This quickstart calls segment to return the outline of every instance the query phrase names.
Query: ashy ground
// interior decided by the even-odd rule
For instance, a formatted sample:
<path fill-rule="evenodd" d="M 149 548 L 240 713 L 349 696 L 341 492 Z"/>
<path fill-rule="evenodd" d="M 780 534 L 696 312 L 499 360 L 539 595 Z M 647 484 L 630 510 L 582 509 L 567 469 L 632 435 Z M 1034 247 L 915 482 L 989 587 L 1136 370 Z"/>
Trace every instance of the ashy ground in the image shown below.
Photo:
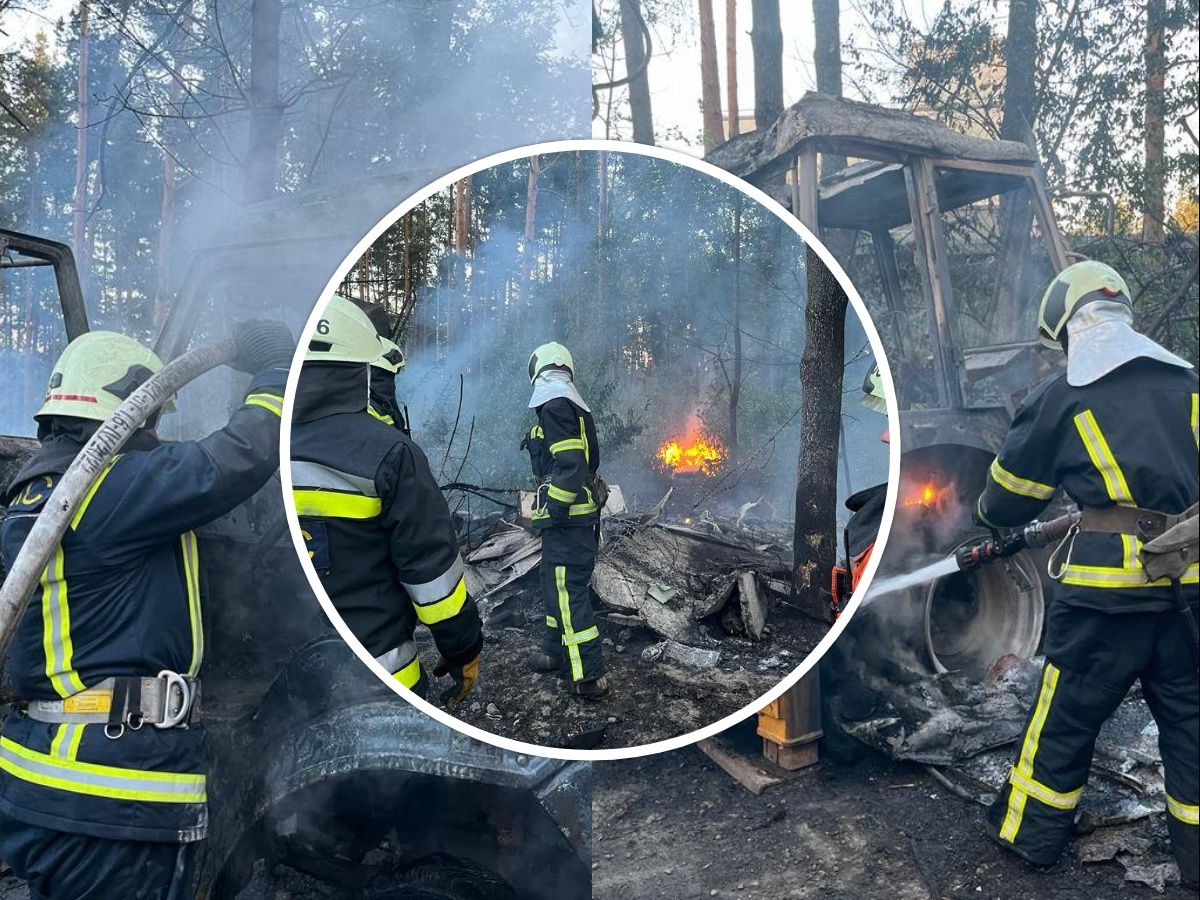
<path fill-rule="evenodd" d="M 853 764 L 825 760 L 754 796 L 693 747 L 667 754 L 594 766 L 594 900 L 729 898 L 741 900 L 793 900 L 797 898 L 920 900 L 943 898 L 994 900 L 1107 900 L 1113 898 L 1182 900 L 1192 894 L 1169 885 L 1161 895 L 1147 886 L 1125 882 L 1125 870 L 1118 862 L 1080 863 L 1081 839 L 1050 870 L 1036 870 L 994 845 L 983 835 L 983 806 L 955 797 L 919 766 L 894 762 L 872 752 Z M 1145 848 L 1137 864 L 1170 866 L 1164 817 L 1157 816 L 1133 826 L 1131 836 Z M 742 726 L 733 737 L 742 752 L 754 753 L 753 728 Z"/>
<path fill-rule="evenodd" d="M 486 626 L 480 682 L 467 701 L 454 711 L 462 720 L 495 734 L 548 747 L 605 748 L 637 746 L 686 734 L 733 714 L 755 701 L 797 666 L 826 633 L 829 625 L 779 601 L 772 610 L 765 639 L 762 643 L 724 635 L 720 641 L 721 659 L 715 668 L 695 669 L 660 659 L 646 660 L 642 654 L 661 639 L 648 629 L 611 621 L 601 609 L 599 625 L 611 690 L 604 699 L 592 701 L 569 696 L 557 674 L 537 674 L 529 666 L 530 655 L 540 643 L 544 611 L 535 592 L 526 591 L 506 602 L 506 621 Z M 432 686 L 431 701 L 452 683 L 445 678 Z M 436 653 L 426 647 L 426 664 L 436 664 Z"/>

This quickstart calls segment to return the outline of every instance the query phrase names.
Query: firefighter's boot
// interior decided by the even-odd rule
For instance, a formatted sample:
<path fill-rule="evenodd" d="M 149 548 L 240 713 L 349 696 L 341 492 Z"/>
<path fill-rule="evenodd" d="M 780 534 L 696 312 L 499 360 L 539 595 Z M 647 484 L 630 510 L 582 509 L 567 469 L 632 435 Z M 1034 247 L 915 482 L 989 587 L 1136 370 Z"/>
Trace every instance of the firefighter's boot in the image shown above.
<path fill-rule="evenodd" d="M 609 693 L 610 685 L 607 676 L 602 676 L 598 678 L 571 682 L 569 690 L 573 695 L 591 700 L 600 699 Z"/>
<path fill-rule="evenodd" d="M 546 673 L 561 671 L 563 664 L 561 652 L 555 654 L 551 654 L 541 650 L 534 650 L 530 656 L 530 666 L 535 672 Z"/>

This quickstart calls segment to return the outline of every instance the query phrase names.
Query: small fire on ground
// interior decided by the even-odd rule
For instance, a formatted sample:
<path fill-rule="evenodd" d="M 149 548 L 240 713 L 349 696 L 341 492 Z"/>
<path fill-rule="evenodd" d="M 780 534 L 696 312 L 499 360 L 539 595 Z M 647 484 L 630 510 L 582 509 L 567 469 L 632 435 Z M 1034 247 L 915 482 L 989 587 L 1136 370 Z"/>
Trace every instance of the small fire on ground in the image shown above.
<path fill-rule="evenodd" d="M 692 416 L 684 434 L 664 440 L 657 453 L 657 458 L 664 468 L 676 473 L 700 472 L 709 476 L 714 475 L 727 455 L 725 447 L 719 439 L 713 435 L 705 433 L 702 423 L 697 416 Z"/>
<path fill-rule="evenodd" d="M 953 485 L 939 485 L 933 481 L 925 481 L 908 485 L 902 503 L 904 507 L 923 507 L 929 509 L 939 509 L 953 497 Z"/>

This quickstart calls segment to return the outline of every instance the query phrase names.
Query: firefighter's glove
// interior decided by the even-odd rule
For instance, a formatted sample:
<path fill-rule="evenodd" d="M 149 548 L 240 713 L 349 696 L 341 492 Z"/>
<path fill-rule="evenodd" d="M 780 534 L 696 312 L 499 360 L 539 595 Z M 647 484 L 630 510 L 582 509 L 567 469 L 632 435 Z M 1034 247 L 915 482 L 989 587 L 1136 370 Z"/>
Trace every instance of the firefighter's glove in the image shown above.
<path fill-rule="evenodd" d="M 454 680 L 454 686 L 442 692 L 440 699 L 443 705 L 448 709 L 455 707 L 464 700 L 474 687 L 478 677 L 481 656 L 477 655 L 474 659 L 460 666 L 452 666 L 442 658 L 434 669 L 434 675 L 438 677 L 449 675 Z"/>
<path fill-rule="evenodd" d="M 234 338 L 237 345 L 237 353 L 229 365 L 240 371 L 253 374 L 272 368 L 288 368 L 291 362 L 296 343 L 286 326 L 279 322 L 264 320 L 248 320 L 236 324 L 234 328 Z"/>

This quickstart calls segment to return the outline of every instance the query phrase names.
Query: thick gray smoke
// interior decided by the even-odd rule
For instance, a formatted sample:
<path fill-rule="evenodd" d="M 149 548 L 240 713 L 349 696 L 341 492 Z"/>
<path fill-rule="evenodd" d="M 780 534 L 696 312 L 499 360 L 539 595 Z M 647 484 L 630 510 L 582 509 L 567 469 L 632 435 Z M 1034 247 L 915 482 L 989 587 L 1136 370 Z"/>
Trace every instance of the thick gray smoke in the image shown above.
<path fill-rule="evenodd" d="M 484 234 L 467 261 L 471 278 L 462 278 L 462 267 L 423 287 L 406 334 L 407 367 L 398 380 L 398 398 L 409 407 L 415 433 L 442 484 L 457 481 L 499 488 L 529 488 L 530 470 L 518 443 L 534 422 L 526 364 L 532 349 L 552 339 L 566 344 L 575 356 L 577 385 L 597 417 L 605 479 L 621 486 L 632 508 L 647 508 L 673 483 L 655 457 L 661 444 L 699 421 L 704 432 L 729 443 L 728 374 L 732 368 L 731 329 L 732 264 L 727 247 L 716 245 L 711 208 L 732 203 L 733 189 L 691 169 L 658 159 L 610 152 L 621 159 L 609 191 L 610 214 L 639 222 L 635 246 L 610 248 L 598 258 L 594 211 L 579 218 L 566 211 L 553 218 L 553 259 L 535 258 L 531 283 L 522 291 L 521 278 L 524 266 L 523 197 L 513 199 L 518 212 L 498 224 L 483 223 Z M 739 456 L 698 488 L 703 507 L 724 514 L 763 497 L 755 514 L 783 521 L 791 519 L 799 436 L 799 358 L 804 346 L 805 245 L 791 229 L 767 223 L 749 231 L 741 276 L 744 377 L 739 405 Z M 847 458 L 839 470 L 839 496 L 886 480 L 887 446 L 879 441 L 887 419 L 859 405 L 863 380 L 873 361 L 861 323 L 851 308 L 847 315 L 845 391 L 843 406 Z M 630 294 L 630 286 L 644 283 L 642 268 L 668 268 L 665 291 Z M 672 202 L 670 197 L 690 197 L 703 190 L 705 203 Z M 583 153 L 582 169 L 595 169 L 595 153 Z M 496 509 L 471 497 L 474 512 Z"/>

